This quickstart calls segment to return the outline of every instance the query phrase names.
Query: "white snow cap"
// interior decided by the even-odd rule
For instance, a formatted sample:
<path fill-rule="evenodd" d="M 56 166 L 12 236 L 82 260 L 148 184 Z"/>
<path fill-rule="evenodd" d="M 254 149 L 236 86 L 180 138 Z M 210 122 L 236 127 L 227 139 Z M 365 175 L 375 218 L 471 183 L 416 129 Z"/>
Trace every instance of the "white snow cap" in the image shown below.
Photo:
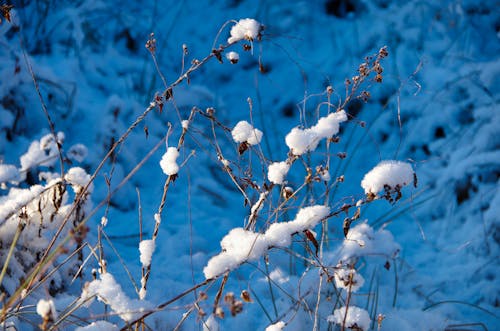
<path fill-rule="evenodd" d="M 18 169 L 13 165 L 4 164 L 0 164 L 0 183 L 11 182 L 18 182 L 20 179 L 20 173 Z"/>
<path fill-rule="evenodd" d="M 361 185 L 367 194 L 370 193 L 375 194 L 384 189 L 384 185 L 388 185 L 392 189 L 396 188 L 397 186 L 402 187 L 411 183 L 414 179 L 414 171 L 410 163 L 399 161 L 387 160 L 381 162 L 364 176 L 363 180 L 361 181 Z"/>
<path fill-rule="evenodd" d="M 268 177 L 269 181 L 275 184 L 280 184 L 280 185 L 284 183 L 284 180 L 290 168 L 290 164 L 287 164 L 289 163 L 282 161 L 284 162 L 275 162 L 269 165 L 267 178 Z"/>
<path fill-rule="evenodd" d="M 155 242 L 152 240 L 142 240 L 139 245 L 140 256 L 140 260 L 143 267 L 148 267 L 151 263 L 153 253 L 155 249 Z"/>
<path fill-rule="evenodd" d="M 209 260 L 206 266 L 203 270 L 206 280 L 220 275 L 226 271 L 235 269 L 241 264 L 247 261 L 253 261 L 258 259 L 265 254 L 270 247 L 285 247 L 291 244 L 291 236 L 295 233 L 301 232 L 314 226 L 329 214 L 331 208 L 320 205 L 305 207 L 300 210 L 293 221 L 281 223 L 273 223 L 264 234 L 259 233 L 239 228 L 232 229 L 221 241 L 222 252 Z"/>
<path fill-rule="evenodd" d="M 226 54 L 226 58 L 233 64 L 236 64 L 238 62 L 239 58 L 239 54 L 237 52 L 231 51 Z"/>
<path fill-rule="evenodd" d="M 71 184 L 75 191 L 75 192 L 79 192 L 78 191 L 89 183 L 91 179 L 91 177 L 83 168 L 79 167 L 74 167 L 69 169 L 65 175 L 65 180 Z M 93 190 L 93 184 L 91 183 L 88 188 L 87 192 L 92 192 Z"/>
<path fill-rule="evenodd" d="M 346 308 L 345 306 L 335 310 L 333 315 L 329 315 L 327 318 L 328 322 L 334 323 L 342 325 L 345 317 L 345 327 L 352 329 L 356 327 L 361 330 L 365 331 L 369 329 L 370 325 L 370 318 L 368 313 L 366 310 L 359 308 L 355 306 L 349 306 L 347 309 L 347 317 L 346 314 Z"/>
<path fill-rule="evenodd" d="M 334 277 L 335 275 L 335 283 L 337 288 L 345 289 L 347 291 L 357 292 L 364 284 L 364 278 L 358 273 L 353 269 L 342 268 L 342 269 L 335 270 Z"/>
<path fill-rule="evenodd" d="M 40 165 L 43 166 L 52 166 L 57 160 L 58 151 L 57 144 L 52 134 L 47 134 L 40 139 L 40 141 L 33 141 L 28 150 L 25 154 L 20 157 L 21 169 L 24 170 Z M 57 139 L 60 144 L 64 141 L 65 136 L 63 132 L 57 132 Z"/>
<path fill-rule="evenodd" d="M 315 150 L 321 139 L 333 138 L 332 137 L 339 132 L 339 124 L 347 120 L 347 115 L 344 110 L 332 113 L 319 119 L 316 125 L 306 129 L 293 128 L 287 135 L 285 139 L 287 145 L 294 155 L 301 155 L 307 152 Z"/>
<path fill-rule="evenodd" d="M 259 129 L 255 129 L 251 124 L 246 121 L 240 121 L 236 125 L 231 132 L 234 141 L 238 143 L 242 143 L 246 142 L 250 145 L 254 145 L 259 144 L 262 138 L 263 134 Z"/>
<path fill-rule="evenodd" d="M 255 40 L 259 35 L 263 28 L 263 27 L 259 22 L 255 20 L 250 18 L 241 19 L 231 28 L 230 33 L 230 38 L 228 38 L 228 43 L 233 43 L 244 39 L 251 41 Z"/>
<path fill-rule="evenodd" d="M 281 331 L 283 330 L 285 326 L 285 322 L 281 321 L 280 321 L 276 323 L 268 326 L 265 330 L 266 331 Z"/>
<path fill-rule="evenodd" d="M 107 321 L 95 321 L 88 325 L 83 327 L 78 327 L 74 330 L 77 331 L 118 331 L 119 329 L 116 325 L 111 323 Z"/>
<path fill-rule="evenodd" d="M 39 300 L 36 307 L 36 311 L 38 315 L 45 319 L 51 317 L 54 321 L 57 317 L 57 314 L 53 300 L 49 299 L 49 300 L 40 299 L 42 300 Z"/>
<path fill-rule="evenodd" d="M 93 296 L 97 296 L 98 300 L 103 302 L 110 306 L 111 309 L 125 321 L 131 321 L 142 316 L 144 312 L 154 308 L 154 305 L 144 300 L 130 299 L 123 291 L 121 287 L 110 273 L 105 273 L 100 275 L 100 279 L 93 280 L 92 282 L 86 284 L 81 296 L 82 303 Z"/>
<path fill-rule="evenodd" d="M 166 152 L 163 156 L 160 162 L 160 166 L 161 166 L 163 172 L 167 175 L 174 175 L 178 173 L 179 169 L 179 167 L 177 163 L 177 159 L 179 156 L 179 152 L 176 147 L 169 147 Z"/>

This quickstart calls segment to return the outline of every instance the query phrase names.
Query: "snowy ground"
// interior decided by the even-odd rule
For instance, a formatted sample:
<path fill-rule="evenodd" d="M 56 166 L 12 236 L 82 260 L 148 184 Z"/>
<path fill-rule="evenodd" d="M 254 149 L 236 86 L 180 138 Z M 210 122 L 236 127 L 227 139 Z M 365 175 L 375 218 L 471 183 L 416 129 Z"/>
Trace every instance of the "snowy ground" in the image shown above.
<path fill-rule="evenodd" d="M 363 59 L 387 45 L 382 84 L 367 82 L 372 98 L 366 103 L 356 99 L 346 107 L 350 123 L 340 125 L 340 141 L 331 148 L 330 174 L 333 181 L 342 174 L 345 180 L 330 192 L 328 205 L 334 210 L 364 197 L 362 177 L 382 160 L 393 159 L 411 163 L 418 177 L 418 187 L 403 188 L 403 198 L 394 204 L 381 199 L 362 207 L 361 217 L 350 225 L 361 232 L 365 220 L 377 231 L 371 252 L 355 265 L 365 284 L 351 297 L 351 304 L 366 310 L 372 319 L 371 327 L 377 331 L 376 315 L 385 314 L 380 330 L 496 330 L 500 324 L 500 287 L 498 282 L 500 245 L 500 191 L 497 186 L 500 172 L 500 57 L 500 14 L 497 1 L 361 1 L 153 1 L 147 2 L 83 1 L 71 2 L 32 1 L 13 2 L 12 21 L 0 23 L 0 163 L 21 168 L 20 156 L 50 131 L 23 54 L 25 50 L 56 131 L 65 132 L 64 150 L 81 143 L 89 149 L 85 160 L 73 162 L 91 174 L 113 144 L 165 87 L 145 44 L 151 32 L 155 32 L 157 64 L 169 85 L 196 59 L 200 60 L 227 40 L 233 21 L 220 30 L 227 21 L 251 17 L 265 25 L 261 41 L 253 40 L 250 51 L 243 51 L 241 42 L 230 49 L 239 53 L 239 63 L 209 61 L 173 90 L 174 97 L 161 112 L 154 108 L 106 163 L 93 184 L 92 202 L 95 207 L 132 171 L 133 175 L 89 220 L 85 242 L 95 247 L 102 216 L 108 219 L 102 240 L 108 275 L 93 283 L 87 295 L 110 291 L 116 300 L 106 308 L 100 301 L 76 310 L 60 327 L 69 330 L 105 319 L 121 328 L 134 318 L 117 313 L 122 302 L 151 309 L 206 279 L 203 270 L 209 260 L 221 252 L 220 241 L 234 228 L 246 226 L 253 205 L 261 196 L 250 184 L 246 190 L 251 205 L 245 205 L 243 196 L 226 172 L 216 153 L 216 142 L 238 178 L 248 177 L 261 187 L 267 176 L 266 165 L 287 159 L 286 134 L 297 125 L 312 127 L 328 108 L 319 104 L 327 100 L 327 87 L 332 86 L 331 102 L 335 105 L 345 98 L 344 79 L 353 77 Z M 209 317 L 221 280 L 198 289 L 145 319 L 153 330 L 172 330 L 183 319 L 180 330 L 217 329 L 264 330 L 268 325 L 284 320 L 286 330 L 314 329 L 340 330 L 332 314 L 339 307 L 332 282 L 319 284 L 319 268 L 307 268 L 301 257 L 311 257 L 312 243 L 299 234 L 288 249 L 272 249 L 231 272 L 222 294 L 248 292 L 252 298 L 234 318 L 229 312 L 234 304 L 221 304 L 226 318 Z M 217 119 L 231 130 L 241 120 L 249 121 L 264 134 L 260 143 L 239 156 L 230 132 L 219 129 L 214 141 L 210 121 L 199 114 L 189 126 L 177 163 L 181 166 L 176 181 L 170 184 L 153 253 L 145 303 L 139 301 L 141 277 L 140 239 L 151 239 L 166 179 L 159 162 L 166 150 L 163 140 L 171 126 L 168 144 L 175 147 L 193 105 L 203 110 L 213 106 Z M 37 300 L 53 298 L 60 315 L 69 303 L 79 298 L 98 263 L 88 246 L 83 249 L 83 277 L 72 282 L 60 271 L 62 289 L 54 292 L 44 285 L 24 302 L 26 315 L 10 318 L 21 329 L 37 328 L 42 319 L 34 313 Z M 279 188 L 273 188 L 255 223 L 262 234 L 270 221 L 294 221 L 299 207 L 324 203 L 324 184 L 314 183 L 277 216 L 269 215 L 279 198 Z M 330 266 L 336 266 L 346 247 L 341 216 L 330 218 L 322 259 Z M 5 229 L 6 196 L 15 196 L 8 182 L 0 192 L 1 229 L 1 257 L 3 264 L 16 226 Z M 305 179 L 302 161 L 295 162 L 287 176 L 288 185 L 297 190 Z M 38 171 L 60 172 L 57 159 L 52 166 L 33 169 L 19 187 L 26 188 L 38 181 Z M 20 274 L 10 270 L 1 286 L 4 291 L 18 287 Z M 324 148 L 303 157 L 304 162 L 322 162 L 326 157 Z M 159 148 L 136 172 L 135 168 L 158 143 Z M 318 286 L 322 286 L 318 313 L 315 317 Z M 202 290 L 209 298 L 193 305 Z M 398 250 L 396 259 L 382 255 Z M 86 179 L 77 171 L 72 180 Z M 337 152 L 346 152 L 347 158 L 337 158 Z M 313 230 L 321 237 L 321 226 L 315 226 Z M 19 243 L 31 245 L 25 237 Z"/>

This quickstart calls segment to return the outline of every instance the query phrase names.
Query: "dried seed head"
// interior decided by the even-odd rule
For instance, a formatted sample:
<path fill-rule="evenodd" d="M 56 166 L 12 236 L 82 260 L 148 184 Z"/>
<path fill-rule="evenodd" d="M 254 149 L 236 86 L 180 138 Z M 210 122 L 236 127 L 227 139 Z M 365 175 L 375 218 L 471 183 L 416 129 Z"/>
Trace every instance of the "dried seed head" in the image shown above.
<path fill-rule="evenodd" d="M 244 301 L 248 303 L 253 302 L 253 301 L 250 296 L 249 292 L 246 290 L 244 290 L 242 291 L 240 296 L 243 300 Z"/>
<path fill-rule="evenodd" d="M 145 46 L 151 53 L 154 53 L 156 50 L 156 39 L 154 37 L 154 33 L 151 33 L 149 38 L 146 43 Z"/>
<path fill-rule="evenodd" d="M 213 116 L 215 112 L 215 109 L 212 107 L 208 107 L 206 110 L 206 114 L 210 116 Z"/>
<path fill-rule="evenodd" d="M 198 296 L 198 300 L 201 301 L 203 301 L 207 299 L 208 298 L 208 294 L 207 296 L 206 292 L 202 291 L 200 291 Z"/>
<path fill-rule="evenodd" d="M 379 56 L 380 58 L 384 58 L 388 56 L 387 46 L 382 47 L 379 51 Z"/>
<path fill-rule="evenodd" d="M 333 92 L 334 91 L 332 86 L 328 85 L 330 86 L 327 86 L 326 91 L 328 95 L 331 95 Z"/>
<path fill-rule="evenodd" d="M 231 306 L 230 305 L 231 315 L 234 316 L 235 316 L 243 311 L 243 302 L 239 300 L 236 301 L 235 300 Z"/>
<path fill-rule="evenodd" d="M 347 153 L 345 152 L 341 152 L 337 153 L 337 156 L 341 159 L 345 159 L 347 157 Z"/>
<path fill-rule="evenodd" d="M 224 297 L 224 301 L 225 303 L 230 305 L 235 301 L 235 297 L 233 292 L 228 292 Z"/>
<path fill-rule="evenodd" d="M 288 186 L 286 188 L 285 186 L 282 192 L 282 195 L 285 200 L 287 200 L 291 198 L 294 192 L 293 188 L 292 188 Z"/>

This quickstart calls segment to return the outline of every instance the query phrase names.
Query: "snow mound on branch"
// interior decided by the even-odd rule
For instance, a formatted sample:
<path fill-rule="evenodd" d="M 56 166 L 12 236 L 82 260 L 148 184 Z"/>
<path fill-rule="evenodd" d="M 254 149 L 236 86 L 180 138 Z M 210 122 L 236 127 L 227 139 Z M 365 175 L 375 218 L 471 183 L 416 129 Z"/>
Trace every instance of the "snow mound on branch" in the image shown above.
<path fill-rule="evenodd" d="M 285 178 L 290 168 L 290 164 L 287 164 L 289 163 L 282 161 L 284 162 L 275 162 L 269 165 L 268 172 L 268 180 L 273 183 L 279 185 L 283 184 Z"/>
<path fill-rule="evenodd" d="M 179 152 L 176 147 L 169 147 L 166 152 L 163 156 L 160 162 L 160 165 L 164 173 L 169 176 L 177 174 L 179 170 L 179 167 L 177 163 L 177 159 L 179 156 Z"/>
<path fill-rule="evenodd" d="M 105 273 L 100 275 L 100 279 L 93 280 L 92 282 L 86 284 L 86 286 L 83 291 L 81 297 L 82 302 L 85 302 L 93 296 L 97 296 L 98 300 L 103 302 L 110 306 L 111 309 L 125 321 L 129 322 L 141 317 L 143 313 L 154 308 L 154 306 L 149 302 L 144 300 L 130 299 L 123 291 L 121 287 L 110 273 Z"/>
<path fill-rule="evenodd" d="M 400 188 L 413 182 L 414 178 L 414 172 L 412 167 L 409 163 L 398 161 L 389 160 L 381 162 L 364 176 L 361 185 L 367 194 L 370 193 L 375 194 L 384 189 L 386 185 L 393 189 L 398 187 Z"/>
<path fill-rule="evenodd" d="M 263 136 L 263 132 L 258 129 L 255 129 L 251 124 L 246 121 L 240 121 L 236 125 L 231 132 L 234 141 L 238 143 L 247 143 L 250 145 L 255 145 L 259 144 Z"/>
<path fill-rule="evenodd" d="M 232 229 L 221 241 L 222 252 L 209 260 L 203 271 L 207 280 L 216 277 L 229 270 L 233 270 L 246 261 L 255 261 L 265 254 L 270 247 L 285 247 L 290 245 L 292 235 L 310 228 L 314 227 L 330 213 L 330 208 L 319 205 L 302 208 L 297 214 L 293 221 L 281 223 L 273 223 L 264 234 L 259 233 L 239 228 Z"/>
<path fill-rule="evenodd" d="M 352 329 L 361 330 L 365 331 L 369 329 L 370 325 L 370 318 L 368 313 L 366 310 L 353 306 L 349 306 L 347 309 L 347 317 L 346 314 L 346 307 L 342 307 L 335 310 L 333 315 L 329 315 L 327 318 L 328 322 L 329 322 L 341 325 L 343 324 L 345 318 L 345 327 Z"/>
<path fill-rule="evenodd" d="M 339 127 L 340 123 L 347 121 L 347 115 L 344 110 L 335 112 L 319 119 L 316 125 L 306 129 L 293 128 L 288 134 L 284 140 L 294 155 L 301 155 L 307 152 L 314 151 L 317 147 L 321 139 L 329 139 L 339 132 Z"/>
<path fill-rule="evenodd" d="M 111 323 L 107 321 L 96 321 L 84 327 L 79 327 L 74 330 L 76 331 L 118 331 L 119 329 L 116 325 Z"/>
<path fill-rule="evenodd" d="M 265 330 L 266 331 L 281 331 L 283 330 L 285 326 L 285 322 L 281 321 L 280 321 L 276 323 L 268 326 Z"/>
<path fill-rule="evenodd" d="M 228 43 L 234 43 L 244 39 L 250 41 L 252 41 L 258 38 L 263 27 L 259 22 L 254 19 L 247 18 L 245 19 L 241 19 L 231 28 L 230 33 L 230 38 L 228 38 Z"/>
<path fill-rule="evenodd" d="M 155 249 L 155 242 L 152 240 L 142 240 L 139 245 L 140 256 L 140 260 L 143 267 L 148 267 L 151 263 L 153 253 Z"/>

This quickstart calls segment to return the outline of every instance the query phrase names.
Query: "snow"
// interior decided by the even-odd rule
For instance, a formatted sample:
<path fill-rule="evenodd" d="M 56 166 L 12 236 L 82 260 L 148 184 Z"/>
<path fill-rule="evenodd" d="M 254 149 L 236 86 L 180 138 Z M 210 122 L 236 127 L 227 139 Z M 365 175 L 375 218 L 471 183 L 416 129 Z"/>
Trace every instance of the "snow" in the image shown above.
<path fill-rule="evenodd" d="M 43 299 L 40 299 L 37 304 L 36 307 L 36 311 L 38 315 L 45 319 L 50 319 L 55 320 L 57 317 L 57 313 L 55 308 L 54 301 L 51 299 L 47 300 Z"/>
<path fill-rule="evenodd" d="M 334 271 L 335 283 L 337 288 L 343 289 L 347 291 L 356 292 L 363 286 L 364 282 L 364 278 L 354 269 L 341 268 Z"/>
<path fill-rule="evenodd" d="M 65 175 L 65 180 L 71 184 L 72 186 L 80 188 L 85 186 L 89 183 L 91 176 L 88 174 L 86 172 L 83 168 L 79 167 L 74 167 L 69 169 Z M 92 186 L 93 188 L 92 184 L 87 191 L 92 192 Z"/>
<path fill-rule="evenodd" d="M 20 175 L 19 171 L 16 166 L 12 165 L 2 164 L 0 164 L 0 183 L 11 182 L 16 182 L 20 180 Z"/>
<path fill-rule="evenodd" d="M 25 171 L 29 169 L 39 165 L 46 166 L 52 166 L 57 160 L 58 151 L 56 142 L 52 134 L 47 134 L 38 141 L 33 141 L 28 150 L 25 154 L 20 157 L 21 171 Z M 60 132 L 56 135 L 58 140 L 61 144 L 63 142 L 65 137 L 64 133 Z"/>
<path fill-rule="evenodd" d="M 268 174 L 267 176 L 269 181 L 275 184 L 276 184 L 280 185 L 284 183 L 284 180 L 287 174 L 290 169 L 290 165 L 286 162 L 285 161 L 281 162 L 275 162 L 270 164 L 268 168 Z"/>
<path fill-rule="evenodd" d="M 396 243 L 392 234 L 388 231 L 384 229 L 375 230 L 368 224 L 365 222 L 352 227 L 349 231 L 341 246 L 338 248 L 336 253 L 340 261 L 345 262 L 351 261 L 363 256 L 383 256 L 390 259 L 396 257 L 400 250 L 400 245 Z"/>
<path fill-rule="evenodd" d="M 297 214 L 293 221 L 272 224 L 264 234 L 258 233 L 240 228 L 234 228 L 223 238 L 220 244 L 222 249 L 221 253 L 211 258 L 203 270 L 206 279 L 210 279 L 223 273 L 234 269 L 246 261 L 255 261 L 262 257 L 270 247 L 285 247 L 290 245 L 292 235 L 314 227 L 329 214 L 330 208 L 323 206 L 311 206 L 302 208 Z"/>
<path fill-rule="evenodd" d="M 203 323 L 203 331 L 219 331 L 219 324 L 216 319 L 216 318 L 212 313 Z"/>
<path fill-rule="evenodd" d="M 229 44 L 237 42 L 241 40 L 246 40 L 251 41 L 256 40 L 259 36 L 263 28 L 261 24 L 254 19 L 248 18 L 244 19 L 240 19 L 236 24 L 231 27 L 230 34 L 230 38 L 227 39 Z"/>
<path fill-rule="evenodd" d="M 107 321 L 95 321 L 86 326 L 82 327 L 78 327 L 74 330 L 76 331 L 118 331 L 119 329 L 116 325 Z"/>
<path fill-rule="evenodd" d="M 377 311 L 385 315 L 381 330 L 444 330 L 460 324 L 481 323 L 490 331 L 498 326 L 498 239 L 500 194 L 498 189 L 500 65 L 496 7 L 493 1 L 438 1 L 428 5 L 420 1 L 349 1 L 350 7 L 335 6 L 339 1 L 269 1 L 258 7 L 253 1 L 171 2 L 159 16 L 153 3 L 131 3 L 113 19 L 104 17 L 120 5 L 115 1 L 48 2 L 43 11 L 33 1 L 14 9 L 13 17 L 27 43 L 21 47 L 19 29 L 2 18 L 0 30 L 0 164 L 16 166 L 20 178 L 0 186 L 0 264 L 4 262 L 20 219 L 26 212 L 29 217 L 2 283 L 7 296 L 19 287 L 69 211 L 75 194 L 67 185 L 63 194 L 48 186 L 70 184 L 60 178 L 59 155 L 23 56 L 25 50 L 56 131 L 66 133 L 61 141 L 65 172 L 77 165 L 92 175 L 109 149 L 141 115 L 157 91 L 161 97 L 164 88 L 157 69 L 144 45 L 153 27 L 157 41 L 156 56 L 158 66 L 168 84 L 231 37 L 229 30 L 236 24 L 240 41 L 223 49 L 222 57 L 233 51 L 239 54 L 238 66 L 210 59 L 173 89 L 173 98 L 164 102 L 163 112 L 154 109 L 132 130 L 97 174 L 89 200 L 101 209 L 83 209 L 88 231 L 82 239 L 70 235 L 72 216 L 56 244 L 70 237 L 54 265 L 48 264 L 43 272 L 48 274 L 75 249 L 75 239 L 82 240 L 83 262 L 76 255 L 54 272 L 54 287 L 49 280 L 25 296 L 18 318 L 10 318 L 3 324 L 19 330 L 29 330 L 41 323 L 34 311 L 39 299 L 51 292 L 56 308 L 66 308 L 100 265 L 94 256 L 101 216 L 109 218 L 105 231 L 136 283 L 143 276 L 137 250 L 140 236 L 147 238 L 160 226 L 147 287 L 147 300 L 159 305 L 206 278 L 202 272 L 209 259 L 221 253 L 220 240 L 234 228 L 247 226 L 251 211 L 256 215 L 251 231 L 261 234 L 270 246 L 259 260 L 234 267 L 223 292 L 238 292 L 249 285 L 272 317 L 263 317 L 261 305 L 247 303 L 239 317 L 213 318 L 222 330 L 261 330 L 282 318 L 290 330 L 313 330 L 317 294 L 321 289 L 318 329 L 341 328 L 327 323 L 325 316 L 332 313 L 331 282 L 319 288 L 320 263 L 333 275 L 341 267 L 354 267 L 368 282 L 351 297 L 350 306 L 373 307 L 373 287 L 378 284 Z M 365 174 L 381 160 L 407 161 L 419 177 L 417 189 L 401 189 L 402 197 L 394 204 L 368 199 L 359 185 Z M 341 205 L 357 203 L 362 218 L 354 221 L 345 240 L 341 222 L 358 210 L 354 207 L 328 220 L 321 258 L 315 256 L 312 242 L 291 222 L 303 206 L 328 204 L 333 214 Z M 181 329 L 199 330 L 212 310 L 220 281 L 196 290 L 208 294 L 208 301 L 195 301 L 208 316 L 189 311 L 196 299 L 192 293 L 146 318 L 147 325 L 171 330 L 185 316 Z M 171 139 L 178 138 L 189 123 L 182 148 L 189 156 L 181 163 L 186 174 L 169 187 L 161 224 L 157 216 L 164 183 L 159 163 L 165 150 L 153 151 L 169 126 Z M 381 61 L 384 82 L 377 84 L 371 76 L 347 103 L 343 103 L 352 86 L 343 82 L 359 74 L 359 65 L 386 44 L 389 56 Z M 108 268 L 129 298 L 146 297 L 142 282 L 134 286 L 122 263 L 103 236 L 102 247 Z M 230 130 L 243 118 L 264 133 L 255 153 L 237 154 Z M 95 303 L 89 308 L 78 308 L 73 314 L 87 324 L 95 319 L 106 320 L 120 328 L 127 326 L 107 304 Z M 269 164 L 287 160 L 291 165 L 280 186 L 270 189 Z M 190 123 L 184 122 L 192 108 L 215 108 L 215 139 L 208 120 L 198 113 Z M 328 145 L 321 137 L 335 131 L 335 110 L 344 108 L 348 118 Z M 237 20 L 253 16 L 258 22 L 248 38 Z M 129 174 L 126 184 L 108 200 L 110 179 L 112 189 Z M 384 193 L 383 182 L 369 189 L 369 196 Z M 366 103 L 356 96 L 365 89 L 372 95 Z M 87 148 L 86 157 L 71 147 L 79 144 Z M 70 278 L 81 264 L 82 281 Z M 296 301 L 307 303 L 312 311 L 297 308 Z M 56 213 L 52 201 L 64 200 Z M 345 302 L 347 291 L 341 290 L 339 302 Z M 254 203 L 269 190 L 263 204 Z M 411 185 L 414 178 L 394 181 Z M 303 184 L 310 168 L 312 182 Z M 77 327 L 63 322 L 60 329 Z M 334 156 L 345 151 L 345 160 Z M 289 235 L 295 226 L 298 236 Z M 318 226 L 318 243 L 323 238 Z"/>
<path fill-rule="evenodd" d="M 131 321 L 140 317 L 144 313 L 154 308 L 154 305 L 144 300 L 130 299 L 123 291 L 121 287 L 110 273 L 105 273 L 100 275 L 100 279 L 94 280 L 86 285 L 80 299 L 83 302 L 94 296 L 97 296 L 98 300 L 105 303 L 117 314 L 125 321 Z"/>
<path fill-rule="evenodd" d="M 356 327 L 363 331 L 369 330 L 370 324 L 370 319 L 369 315 L 367 311 L 361 308 L 354 306 L 349 306 L 347 309 L 347 317 L 346 314 L 346 308 L 345 306 L 335 310 L 333 315 L 328 316 L 328 320 L 329 322 L 341 325 L 344 323 L 344 317 L 345 319 L 345 327 L 353 329 Z"/>
<path fill-rule="evenodd" d="M 155 249 L 155 244 L 154 240 L 142 240 L 139 245 L 140 256 L 140 260 L 143 267 L 148 267 L 151 263 L 152 256 Z"/>
<path fill-rule="evenodd" d="M 280 331 L 284 330 L 285 326 L 285 322 L 281 321 L 280 321 L 268 326 L 265 330 L 266 331 Z"/>
<path fill-rule="evenodd" d="M 234 228 L 223 238 L 220 244 L 222 249 L 222 253 L 210 259 L 203 271 L 206 279 L 210 279 L 219 275 L 228 270 L 232 270 L 241 264 L 246 261 L 253 261 L 258 259 L 268 250 L 268 243 L 264 235 L 243 229 L 244 228 Z"/>
<path fill-rule="evenodd" d="M 179 170 L 179 167 L 177 163 L 177 159 L 179 156 L 179 152 L 176 147 L 168 147 L 167 151 L 166 152 L 163 156 L 160 162 L 160 166 L 162 170 L 165 174 L 169 176 L 177 174 Z"/>
<path fill-rule="evenodd" d="M 381 162 L 364 176 L 361 185 L 367 194 L 370 193 L 376 194 L 382 190 L 383 190 L 385 185 L 389 186 L 392 189 L 400 188 L 413 182 L 414 178 L 414 172 L 412 166 L 408 163 L 399 161 L 387 160 Z"/>
<path fill-rule="evenodd" d="M 226 54 L 226 57 L 232 64 L 236 64 L 239 60 L 239 54 L 237 52 L 231 51 Z"/>
<path fill-rule="evenodd" d="M 347 115 L 344 110 L 340 110 L 340 111 L 332 113 L 324 117 L 319 118 L 317 123 L 313 126 L 306 129 L 294 128 L 289 132 L 285 138 L 286 143 L 294 155 L 302 155 L 307 152 L 314 151 L 322 139 L 331 138 L 338 133 L 340 123 L 347 121 Z"/>
<path fill-rule="evenodd" d="M 236 125 L 231 132 L 234 141 L 238 143 L 247 143 L 251 145 L 255 145 L 259 144 L 263 136 L 263 132 L 258 129 L 255 129 L 251 124 L 246 121 L 239 121 Z"/>

